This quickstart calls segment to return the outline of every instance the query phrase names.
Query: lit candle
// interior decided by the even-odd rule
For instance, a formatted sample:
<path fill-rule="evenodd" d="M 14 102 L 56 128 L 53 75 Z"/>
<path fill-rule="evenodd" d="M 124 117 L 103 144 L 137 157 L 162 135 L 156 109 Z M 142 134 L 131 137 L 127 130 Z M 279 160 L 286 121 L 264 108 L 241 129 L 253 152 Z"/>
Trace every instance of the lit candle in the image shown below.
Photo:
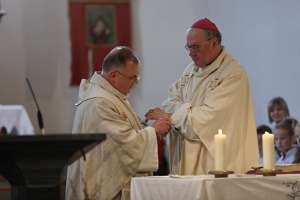
<path fill-rule="evenodd" d="M 275 164 L 274 149 L 275 151 L 274 144 L 274 135 L 267 132 L 266 131 L 264 135 L 263 133 L 262 141 L 263 139 L 263 165 L 264 169 L 269 170 L 271 170 L 275 168 Z"/>
<path fill-rule="evenodd" d="M 225 152 L 225 147 L 226 135 L 222 134 L 222 129 L 219 129 L 217 134 L 214 136 L 215 150 L 215 171 L 224 171 Z"/>

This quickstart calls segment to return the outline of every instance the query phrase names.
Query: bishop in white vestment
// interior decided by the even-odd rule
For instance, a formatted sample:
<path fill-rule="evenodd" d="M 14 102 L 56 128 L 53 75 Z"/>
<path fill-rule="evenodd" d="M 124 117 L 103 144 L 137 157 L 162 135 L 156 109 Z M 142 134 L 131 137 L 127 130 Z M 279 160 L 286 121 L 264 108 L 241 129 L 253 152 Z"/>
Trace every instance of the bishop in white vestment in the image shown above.
<path fill-rule="evenodd" d="M 227 135 L 224 155 L 225 159 L 224 170 L 232 170 L 237 173 L 243 173 L 258 165 L 258 148 L 255 122 L 250 87 L 246 72 L 243 68 L 226 50 L 221 44 L 221 35 L 214 23 L 205 18 L 197 21 L 188 31 L 186 47 L 193 61 L 185 70 L 177 82 L 176 81 L 170 89 L 168 98 L 163 104 L 163 111 L 158 108 L 154 109 L 145 116 L 149 119 L 156 119 L 155 112 L 162 117 L 164 111 L 171 114 L 172 123 L 175 128 L 170 136 L 170 161 L 172 173 L 190 175 L 207 174 L 210 170 L 214 170 L 214 154 L 215 150 L 214 135 L 218 133 L 218 129 L 222 129 L 224 134 Z"/>

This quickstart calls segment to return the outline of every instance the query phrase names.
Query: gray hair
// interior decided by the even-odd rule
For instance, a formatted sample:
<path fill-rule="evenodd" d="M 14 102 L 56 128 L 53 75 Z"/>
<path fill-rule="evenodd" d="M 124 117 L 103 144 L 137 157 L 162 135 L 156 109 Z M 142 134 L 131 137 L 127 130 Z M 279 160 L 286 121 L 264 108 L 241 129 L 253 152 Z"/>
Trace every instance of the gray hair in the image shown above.
<path fill-rule="evenodd" d="M 118 46 L 114 48 L 105 56 L 105 57 L 103 61 L 102 68 L 103 71 L 105 72 L 109 72 L 111 69 L 116 68 L 121 68 L 125 67 L 127 61 L 131 61 L 137 64 L 139 63 L 139 59 L 138 58 L 130 48 L 125 46 Z"/>
<path fill-rule="evenodd" d="M 205 33 L 207 41 L 208 40 L 209 40 L 215 37 L 216 37 L 219 44 L 221 44 L 222 40 L 222 36 L 220 32 L 218 31 L 207 29 L 203 29 Z"/>

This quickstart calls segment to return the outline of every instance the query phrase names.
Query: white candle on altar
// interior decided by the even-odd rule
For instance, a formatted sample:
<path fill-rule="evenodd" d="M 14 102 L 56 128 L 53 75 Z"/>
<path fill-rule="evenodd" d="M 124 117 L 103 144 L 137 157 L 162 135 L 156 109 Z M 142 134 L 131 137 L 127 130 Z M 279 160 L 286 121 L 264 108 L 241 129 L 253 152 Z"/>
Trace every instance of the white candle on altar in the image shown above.
<path fill-rule="evenodd" d="M 269 170 L 271 170 L 275 168 L 275 160 L 274 149 L 275 151 L 274 144 L 274 135 L 267 132 L 266 131 L 264 135 L 263 133 L 262 141 L 263 139 L 263 165 L 264 169 Z"/>
<path fill-rule="evenodd" d="M 215 154 L 215 171 L 224 171 L 225 153 L 225 147 L 226 135 L 222 134 L 222 129 L 219 129 L 217 134 L 214 136 Z"/>

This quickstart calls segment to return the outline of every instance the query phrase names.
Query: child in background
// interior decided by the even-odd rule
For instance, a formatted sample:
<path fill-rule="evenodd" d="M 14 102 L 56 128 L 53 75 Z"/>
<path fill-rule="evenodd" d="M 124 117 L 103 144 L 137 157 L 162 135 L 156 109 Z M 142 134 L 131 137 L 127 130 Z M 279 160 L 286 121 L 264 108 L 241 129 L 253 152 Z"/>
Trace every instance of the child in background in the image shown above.
<path fill-rule="evenodd" d="M 294 129 L 295 136 L 298 148 L 297 149 L 297 150 L 293 164 L 294 163 L 300 163 L 300 125 L 298 122 Z"/>
<path fill-rule="evenodd" d="M 268 115 L 269 121 L 271 125 L 273 131 L 276 126 L 278 124 L 284 119 L 290 115 L 288 106 L 285 100 L 281 97 L 276 97 L 272 99 L 271 99 L 268 105 Z"/>
<path fill-rule="evenodd" d="M 279 159 L 277 160 L 276 164 L 279 165 L 291 164 L 294 163 L 295 157 L 297 150 L 297 145 L 294 144 L 295 138 L 294 132 L 294 128 L 296 120 L 292 118 L 287 118 L 282 121 L 276 125 L 275 132 L 275 137 L 276 145 L 279 150 L 281 155 Z"/>

